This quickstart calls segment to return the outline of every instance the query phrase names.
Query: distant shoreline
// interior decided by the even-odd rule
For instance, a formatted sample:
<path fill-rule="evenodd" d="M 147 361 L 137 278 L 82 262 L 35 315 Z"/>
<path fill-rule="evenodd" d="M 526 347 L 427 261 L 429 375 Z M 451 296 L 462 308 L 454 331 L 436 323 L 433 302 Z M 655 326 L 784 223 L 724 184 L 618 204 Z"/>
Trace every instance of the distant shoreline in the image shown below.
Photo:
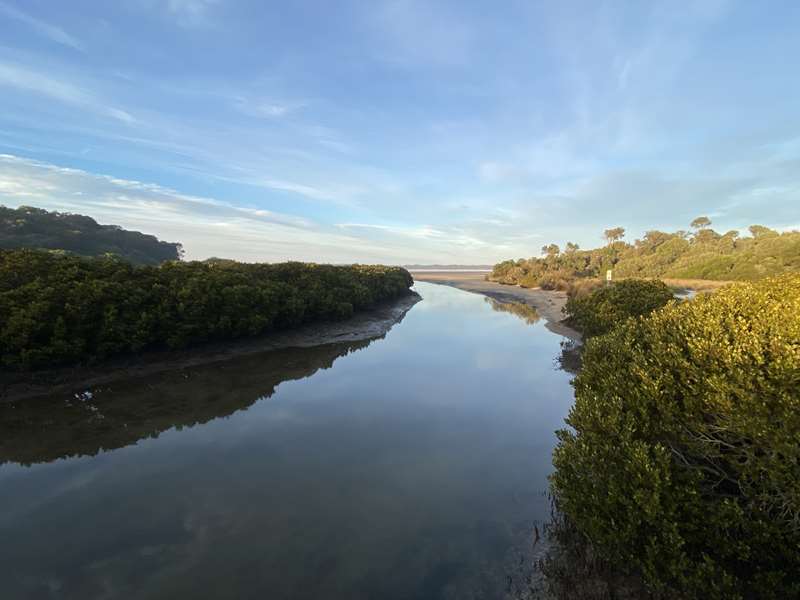
<path fill-rule="evenodd" d="M 408 269 L 412 274 L 415 273 L 489 273 L 493 270 L 491 269 L 449 268 L 444 268 L 440 269 L 434 268 L 422 268 L 418 269 Z"/>
<path fill-rule="evenodd" d="M 581 342 L 582 338 L 581 334 L 564 323 L 564 315 L 562 311 L 568 298 L 565 292 L 544 290 L 537 288 L 525 288 L 486 281 L 484 277 L 486 271 L 473 270 L 465 271 L 437 270 L 439 271 L 409 270 L 415 281 L 419 281 L 449 286 L 469 292 L 483 295 L 504 303 L 522 303 L 533 307 L 546 321 L 546 326 L 548 330 L 576 342 Z"/>

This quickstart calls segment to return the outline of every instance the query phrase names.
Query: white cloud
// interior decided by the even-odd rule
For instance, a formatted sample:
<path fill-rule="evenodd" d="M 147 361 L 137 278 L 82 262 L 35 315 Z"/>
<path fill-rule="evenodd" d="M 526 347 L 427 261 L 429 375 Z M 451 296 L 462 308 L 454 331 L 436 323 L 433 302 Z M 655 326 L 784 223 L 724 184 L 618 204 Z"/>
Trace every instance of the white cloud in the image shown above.
<path fill-rule="evenodd" d="M 468 64 L 475 41 L 475 33 L 471 24 L 460 11 L 449 11 L 440 3 L 426 2 L 419 0 L 385 0 L 374 3 L 368 19 L 367 26 L 374 37 L 377 58 L 401 66 L 463 66 Z"/>
<path fill-rule="evenodd" d="M 139 0 L 147 8 L 160 10 L 180 25 L 186 27 L 191 27 L 204 25 L 209 22 L 209 13 L 213 6 L 219 4 L 220 0 Z"/>
<path fill-rule="evenodd" d="M 329 184 L 330 185 L 313 185 L 283 180 L 264 178 L 259 178 L 249 182 L 270 189 L 290 192 L 316 200 L 327 201 L 332 201 L 344 204 L 348 204 L 365 191 L 362 187 L 355 185 Z"/>
<path fill-rule="evenodd" d="M 96 174 L 5 154 L 0 156 L 0 199 L 13 206 L 26 204 L 49 209 L 90 215 L 102 223 L 111 223 L 157 235 L 161 239 L 183 242 L 189 259 L 202 259 L 213 255 L 249 261 L 299 260 L 340 263 L 355 262 L 415 262 L 429 260 L 433 248 L 419 245 L 409 247 L 408 238 L 435 240 L 449 253 L 442 256 L 455 257 L 454 246 L 463 246 L 467 239 L 452 238 L 434 228 L 424 227 L 410 230 L 398 238 L 353 234 L 342 228 L 330 228 L 298 216 L 274 212 L 267 209 L 241 206 L 213 198 L 193 196 L 155 184 Z"/>
<path fill-rule="evenodd" d="M 281 117 L 287 114 L 292 110 L 290 106 L 273 103 L 262 103 L 253 107 L 253 109 L 257 115 L 273 118 L 276 117 Z"/>
<path fill-rule="evenodd" d="M 91 93 L 69 82 L 60 80 L 54 76 L 6 62 L 0 62 L 0 87 L 6 87 L 29 93 L 40 95 L 60 102 L 85 109 L 129 124 L 135 121 L 134 117 L 125 111 L 108 105 L 103 101 Z"/>
<path fill-rule="evenodd" d="M 478 164 L 478 175 L 483 181 L 491 183 L 538 181 L 585 175 L 592 172 L 596 167 L 596 162 L 581 151 L 581 138 L 585 139 L 585 135 L 573 131 L 565 130 L 540 140 L 518 144 L 509 148 L 501 159 L 484 161 Z"/>
<path fill-rule="evenodd" d="M 84 51 L 84 46 L 80 41 L 59 27 L 36 18 L 4 2 L 0 2 L 0 12 L 10 18 L 25 24 L 40 35 L 49 39 L 54 42 L 71 48 L 80 51 Z"/>
<path fill-rule="evenodd" d="M 529 255 L 523 250 L 536 234 L 510 235 L 499 225 L 495 227 L 475 221 L 452 225 L 426 225 L 346 223 L 331 227 L 294 215 L 275 212 L 265 208 L 242 206 L 234 202 L 185 194 L 160 185 L 67 168 L 11 155 L 0 155 L 0 201 L 15 206 L 26 204 L 49 209 L 90 215 L 103 223 L 112 223 L 154 234 L 162 239 L 183 242 L 189 259 L 220 256 L 252 261 L 302 260 L 339 263 L 356 262 L 413 263 L 426 262 L 489 262 L 511 255 Z"/>
<path fill-rule="evenodd" d="M 249 116 L 270 119 L 278 119 L 286 116 L 306 106 L 305 102 L 287 102 L 270 99 L 249 99 L 240 97 L 235 100 L 234 105 L 240 112 Z"/>
<path fill-rule="evenodd" d="M 488 260 L 486 252 L 494 248 L 507 246 L 504 240 L 498 239 L 493 239 L 483 227 L 472 227 L 468 225 L 435 226 L 427 225 L 417 225 L 413 226 L 358 223 L 341 223 L 336 226 L 346 230 L 355 230 L 365 237 L 378 237 L 385 240 L 394 240 L 402 244 L 424 244 L 429 262 L 432 256 L 453 256 L 466 255 L 471 256 L 473 261 L 484 261 Z"/>

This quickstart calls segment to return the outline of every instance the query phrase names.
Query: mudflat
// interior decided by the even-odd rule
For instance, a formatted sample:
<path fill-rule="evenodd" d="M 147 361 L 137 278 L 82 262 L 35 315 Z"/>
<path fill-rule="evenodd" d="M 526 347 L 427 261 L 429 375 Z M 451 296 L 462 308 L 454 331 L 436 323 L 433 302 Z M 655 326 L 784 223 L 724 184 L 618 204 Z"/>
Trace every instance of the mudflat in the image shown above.
<path fill-rule="evenodd" d="M 269 333 L 261 336 L 230 341 L 212 342 L 181 350 L 146 351 L 140 354 L 113 358 L 93 366 L 76 366 L 26 372 L 0 371 L 0 402 L 12 402 L 56 393 L 69 392 L 120 380 L 149 376 L 159 373 L 227 361 L 239 357 L 288 348 L 304 348 L 344 342 L 356 342 L 383 337 L 421 298 L 416 292 L 357 313 L 346 321 L 312 322 L 294 329 Z"/>
<path fill-rule="evenodd" d="M 415 280 L 451 286 L 462 290 L 487 296 L 503 303 L 522 303 L 533 307 L 546 322 L 546 327 L 551 331 L 577 342 L 581 341 L 581 334 L 563 322 L 565 317 L 563 310 L 567 300 L 566 292 L 545 290 L 538 288 L 524 288 L 517 286 L 501 284 L 484 280 L 487 272 L 481 271 L 410 271 Z"/>

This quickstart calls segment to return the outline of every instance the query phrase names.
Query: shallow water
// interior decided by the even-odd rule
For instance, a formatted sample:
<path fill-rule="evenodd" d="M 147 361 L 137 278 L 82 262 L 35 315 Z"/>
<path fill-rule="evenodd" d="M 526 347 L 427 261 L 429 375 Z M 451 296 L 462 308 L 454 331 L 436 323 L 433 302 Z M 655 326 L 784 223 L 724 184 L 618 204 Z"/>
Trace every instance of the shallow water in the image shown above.
<path fill-rule="evenodd" d="M 367 342 L 282 351 L 95 389 L 77 395 L 0 408 L 0 598 L 226 598 L 315 599 L 504 598 L 513 571 L 531 545 L 531 527 L 550 513 L 545 493 L 552 446 L 573 398 L 568 374 L 555 368 L 561 339 L 528 312 L 500 310 L 484 297 L 442 286 L 418 282 L 416 289 L 424 298 L 384 338 Z"/>

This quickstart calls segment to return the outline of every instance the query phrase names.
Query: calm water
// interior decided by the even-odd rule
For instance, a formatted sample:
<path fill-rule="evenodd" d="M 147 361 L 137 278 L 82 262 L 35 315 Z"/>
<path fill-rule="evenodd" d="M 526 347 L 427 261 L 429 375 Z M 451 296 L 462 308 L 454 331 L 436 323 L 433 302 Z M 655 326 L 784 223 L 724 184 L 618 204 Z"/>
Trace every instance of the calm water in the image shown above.
<path fill-rule="evenodd" d="M 561 338 L 547 331 L 531 312 L 500 310 L 484 297 L 423 282 L 415 287 L 424 298 L 385 338 L 361 343 L 284 351 L 95 390 L 84 395 L 0 408 L 0 598 L 222 598 L 321 599 L 504 598 L 509 572 L 530 544 L 532 523 L 550 514 L 545 492 L 555 429 L 560 428 L 573 398 L 568 375 L 554 367 Z"/>

